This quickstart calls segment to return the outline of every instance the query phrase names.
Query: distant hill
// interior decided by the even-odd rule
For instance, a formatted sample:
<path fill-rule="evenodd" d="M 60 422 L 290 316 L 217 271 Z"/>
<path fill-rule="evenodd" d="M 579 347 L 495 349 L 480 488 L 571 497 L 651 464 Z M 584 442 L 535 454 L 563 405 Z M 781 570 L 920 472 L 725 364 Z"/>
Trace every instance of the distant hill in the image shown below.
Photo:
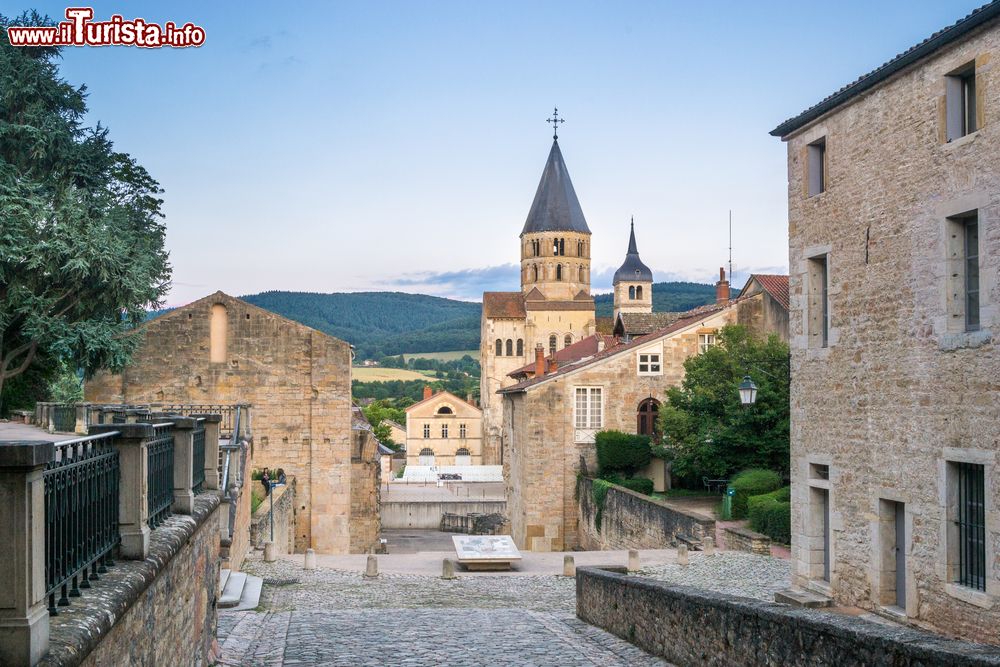
<path fill-rule="evenodd" d="M 715 298 L 715 285 L 686 282 L 662 282 L 653 284 L 653 312 L 682 312 L 713 302 Z M 601 317 L 611 317 L 613 313 L 613 293 L 595 295 L 596 316 Z"/>

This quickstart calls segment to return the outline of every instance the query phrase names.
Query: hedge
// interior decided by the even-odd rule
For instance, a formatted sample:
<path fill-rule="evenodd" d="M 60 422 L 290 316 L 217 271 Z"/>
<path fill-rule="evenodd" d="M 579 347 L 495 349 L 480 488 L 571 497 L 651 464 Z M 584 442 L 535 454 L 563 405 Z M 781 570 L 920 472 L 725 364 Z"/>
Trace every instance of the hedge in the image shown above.
<path fill-rule="evenodd" d="M 730 485 L 735 491 L 732 502 L 732 519 L 746 519 L 748 509 L 747 502 L 750 497 L 769 493 L 780 488 L 782 484 L 781 475 L 774 471 L 763 469 L 751 469 L 741 472 L 732 478 Z"/>
<path fill-rule="evenodd" d="M 654 484 L 652 480 L 644 478 L 624 478 L 618 475 L 613 475 L 603 478 L 609 482 L 647 496 L 653 494 Z"/>
<path fill-rule="evenodd" d="M 791 507 L 789 486 L 768 493 L 750 497 L 748 501 L 748 512 L 751 529 L 768 536 L 775 541 L 785 544 L 790 544 L 790 519 Z"/>
<path fill-rule="evenodd" d="M 629 477 L 642 468 L 648 465 L 652 457 L 649 436 L 630 434 L 618 431 L 609 430 L 597 432 L 595 439 L 599 474 L 603 476 L 615 473 L 621 473 L 623 477 Z"/>

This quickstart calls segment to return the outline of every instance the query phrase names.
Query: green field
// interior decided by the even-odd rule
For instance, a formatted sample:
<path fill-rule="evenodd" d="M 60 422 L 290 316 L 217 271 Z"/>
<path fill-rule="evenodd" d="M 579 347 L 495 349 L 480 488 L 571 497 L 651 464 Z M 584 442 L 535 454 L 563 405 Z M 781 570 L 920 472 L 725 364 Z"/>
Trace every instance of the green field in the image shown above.
<path fill-rule="evenodd" d="M 465 351 L 431 352 L 423 353 L 409 353 L 402 355 L 406 361 L 417 358 L 429 359 L 443 361 L 458 360 L 467 355 L 477 360 L 479 357 L 479 350 L 467 350 Z"/>
<path fill-rule="evenodd" d="M 352 370 L 353 379 L 362 382 L 385 382 L 397 380 L 403 381 L 420 380 L 428 380 L 428 376 L 423 373 L 404 369 L 400 369 L 377 367 L 354 367 Z"/>

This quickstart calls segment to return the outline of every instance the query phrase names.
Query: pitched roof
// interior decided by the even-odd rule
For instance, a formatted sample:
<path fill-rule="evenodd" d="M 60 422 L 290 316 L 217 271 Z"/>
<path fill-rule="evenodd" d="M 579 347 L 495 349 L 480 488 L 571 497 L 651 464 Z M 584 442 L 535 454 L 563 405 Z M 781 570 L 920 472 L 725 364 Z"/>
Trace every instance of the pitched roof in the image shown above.
<path fill-rule="evenodd" d="M 550 231 L 572 231 L 591 234 L 574 189 L 557 140 L 555 140 L 551 149 L 523 229 L 522 234 Z"/>
<path fill-rule="evenodd" d="M 481 412 L 481 408 L 470 402 L 446 390 L 441 390 L 422 400 L 412 404 L 403 410 L 407 414 L 419 406 L 439 398 L 448 398 L 460 405 L 471 408 L 477 411 Z"/>
<path fill-rule="evenodd" d="M 605 349 L 619 344 L 619 340 L 612 335 L 594 334 L 556 351 L 555 355 L 549 355 L 545 358 L 550 359 L 554 356 L 558 365 L 573 362 L 596 355 L 602 341 Z M 534 361 L 507 374 L 510 376 L 525 375 L 533 372 L 535 367 Z"/>
<path fill-rule="evenodd" d="M 596 332 L 601 334 L 610 335 L 613 333 L 614 325 L 614 319 L 610 317 L 597 317 L 595 320 L 595 326 Z"/>
<path fill-rule="evenodd" d="M 787 310 L 790 308 L 789 291 L 789 277 L 786 275 L 762 274 L 752 274 L 740 294 L 747 294 L 747 288 L 755 281 L 770 295 Z"/>
<path fill-rule="evenodd" d="M 677 312 L 637 313 L 624 312 L 619 314 L 619 320 L 622 325 L 622 334 L 633 335 L 644 335 L 668 326 L 685 314 Z"/>
<path fill-rule="evenodd" d="M 621 281 L 639 281 L 652 282 L 653 278 L 652 271 L 643 263 L 639 257 L 634 231 L 634 222 L 631 223 L 629 244 L 625 260 L 621 266 L 615 273 L 613 279 L 613 284 L 617 284 Z"/>
<path fill-rule="evenodd" d="M 864 75 L 800 114 L 782 123 L 769 133 L 773 136 L 783 137 L 817 119 L 821 116 L 881 83 L 908 66 L 930 55 L 947 45 L 958 40 L 979 26 L 1000 16 L 1000 0 L 995 0 L 971 12 L 964 18 L 932 35 L 920 43 L 903 52 L 876 69 Z"/>
<path fill-rule="evenodd" d="M 483 295 L 483 312 L 484 316 L 492 318 L 526 318 L 524 298 L 521 292 L 485 292 Z"/>

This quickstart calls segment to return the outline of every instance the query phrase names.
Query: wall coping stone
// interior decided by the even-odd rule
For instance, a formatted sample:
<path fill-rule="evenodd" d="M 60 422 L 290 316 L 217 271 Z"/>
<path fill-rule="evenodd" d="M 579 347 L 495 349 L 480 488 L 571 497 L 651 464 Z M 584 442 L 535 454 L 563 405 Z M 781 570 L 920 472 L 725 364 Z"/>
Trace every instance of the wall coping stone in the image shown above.
<path fill-rule="evenodd" d="M 45 666 L 73 666 L 81 664 L 109 633 L 115 625 L 154 582 L 156 578 L 220 505 L 217 493 L 206 492 L 195 497 L 193 509 L 190 515 L 173 514 L 150 535 L 149 555 L 142 561 L 119 560 L 80 598 L 75 598 L 70 606 L 61 608 L 58 616 L 50 618 L 50 649 L 48 654 L 39 664 Z M 123 426 L 149 426 L 140 424 L 115 425 L 115 430 Z"/>
<path fill-rule="evenodd" d="M 748 528 L 739 526 L 726 526 L 724 529 L 725 532 L 729 532 L 737 534 L 753 540 L 765 540 L 770 541 L 771 539 L 769 536 L 756 532 Z"/>
<path fill-rule="evenodd" d="M 684 515 L 694 521 L 707 525 L 717 523 L 714 518 L 707 517 L 700 513 L 662 499 L 657 498 L 640 493 L 610 482 L 609 483 L 614 491 L 632 496 L 642 501 L 650 503 L 670 510 L 676 513 Z M 585 477 L 581 480 L 587 484 L 584 485 L 592 485 L 596 478 Z"/>
<path fill-rule="evenodd" d="M 53 442 L 41 440 L 18 440 L 14 441 L 0 441 L 0 469 L 25 468 L 35 468 L 46 464 L 53 460 L 55 451 Z"/>
<path fill-rule="evenodd" d="M 1000 666 L 1000 649 L 994 646 L 952 639 L 936 634 L 907 627 L 866 622 L 844 615 L 724 594 L 690 586 L 671 584 L 647 578 L 622 574 L 595 567 L 578 567 L 576 573 L 577 617 L 593 625 L 581 603 L 584 588 L 590 582 L 646 592 L 668 603 L 673 602 L 683 606 L 691 619 L 703 619 L 711 608 L 743 616 L 761 633 L 767 623 L 789 626 L 789 633 L 798 635 L 801 641 L 808 641 L 810 633 L 846 644 L 855 644 L 871 652 L 878 652 L 886 657 L 885 664 L 902 665 L 948 665 L 954 667 Z M 638 606 L 631 606 L 622 594 L 617 594 L 619 602 L 615 609 L 620 613 L 639 612 Z M 700 622 L 701 633 L 712 633 L 711 624 Z M 717 643 L 731 641 L 720 633 Z M 617 634 L 615 628 L 605 627 L 607 631 Z M 761 643 L 768 644 L 768 638 L 761 636 Z"/>
<path fill-rule="evenodd" d="M 112 432 L 116 431 L 120 433 L 120 437 L 131 439 L 146 439 L 154 437 L 155 432 L 152 424 L 144 423 L 127 423 L 125 424 L 94 424 L 89 427 L 89 432 L 91 435 Z"/>

